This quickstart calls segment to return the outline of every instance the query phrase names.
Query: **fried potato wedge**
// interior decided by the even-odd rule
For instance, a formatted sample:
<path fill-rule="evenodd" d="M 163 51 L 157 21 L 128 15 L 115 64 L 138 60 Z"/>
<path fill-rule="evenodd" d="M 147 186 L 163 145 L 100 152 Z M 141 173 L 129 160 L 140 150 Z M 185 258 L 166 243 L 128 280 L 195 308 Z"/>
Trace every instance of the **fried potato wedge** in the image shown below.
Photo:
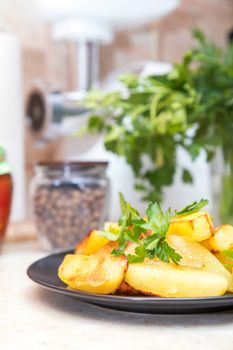
<path fill-rule="evenodd" d="M 204 247 L 210 251 L 214 251 L 213 250 L 209 242 L 209 239 L 206 240 L 201 242 L 198 242 Z"/>
<path fill-rule="evenodd" d="M 58 270 L 58 275 L 61 280 L 70 287 L 76 290 L 95 293 L 106 294 L 114 293 L 120 286 L 124 279 L 127 270 L 128 264 L 127 258 L 124 256 L 113 256 L 109 255 L 105 256 L 95 256 L 91 255 L 89 256 L 74 254 L 67 254 L 64 259 Z"/>
<path fill-rule="evenodd" d="M 212 248 L 215 252 L 220 252 L 224 250 L 226 250 L 233 249 L 233 226 L 229 225 L 220 225 L 216 230 L 214 236 L 209 239 L 209 243 Z"/>
<path fill-rule="evenodd" d="M 107 244 L 109 241 L 108 239 L 102 236 L 100 236 L 96 230 L 93 230 L 82 240 L 78 243 L 75 250 L 75 254 L 91 255 L 94 254 Z M 106 222 L 104 225 L 104 229 L 105 231 L 109 231 L 117 234 L 119 230 L 120 229 L 118 224 L 114 222 Z"/>
<path fill-rule="evenodd" d="M 217 273 L 223 276 L 227 279 L 228 283 L 228 291 L 233 292 L 233 280 L 232 276 L 229 272 L 215 256 L 207 249 L 200 244 L 196 242 L 187 241 L 183 237 L 175 235 L 170 235 L 167 239 L 168 244 L 175 249 L 176 252 L 180 254 L 182 258 L 179 263 L 179 265 L 195 268 Z"/>
<path fill-rule="evenodd" d="M 208 212 L 197 212 L 192 214 L 180 216 L 176 216 L 172 218 L 168 233 L 168 234 L 174 234 L 182 236 L 188 240 L 200 242 L 210 238 L 214 232 L 214 227 L 210 216 Z"/>
<path fill-rule="evenodd" d="M 91 255 L 94 254 L 103 247 L 110 241 L 104 237 L 100 236 L 97 232 L 98 231 L 93 230 L 81 241 L 80 241 L 76 247 L 75 252 L 75 254 Z"/>
<path fill-rule="evenodd" d="M 138 291 L 133 288 L 127 283 L 124 280 L 116 292 L 117 294 L 126 295 L 137 295 L 142 294 L 142 293 Z"/>
<path fill-rule="evenodd" d="M 118 248 L 118 242 L 114 241 L 109 241 L 109 242 L 94 254 L 94 255 L 101 256 L 111 255 L 112 251 L 117 248 Z"/>
<path fill-rule="evenodd" d="M 86 245 L 87 247 L 87 242 L 89 238 L 91 231 L 89 234 L 84 237 L 81 241 L 79 241 L 75 248 L 75 254 L 81 254 L 85 255 Z"/>
<path fill-rule="evenodd" d="M 143 293 L 156 296 L 167 297 L 199 297 L 218 296 L 222 295 L 226 292 L 228 283 L 227 279 L 222 275 L 212 272 L 177 265 L 169 263 L 157 262 L 152 262 L 150 263 L 143 263 L 129 264 L 128 270 L 126 274 L 125 281 L 133 288 Z"/>

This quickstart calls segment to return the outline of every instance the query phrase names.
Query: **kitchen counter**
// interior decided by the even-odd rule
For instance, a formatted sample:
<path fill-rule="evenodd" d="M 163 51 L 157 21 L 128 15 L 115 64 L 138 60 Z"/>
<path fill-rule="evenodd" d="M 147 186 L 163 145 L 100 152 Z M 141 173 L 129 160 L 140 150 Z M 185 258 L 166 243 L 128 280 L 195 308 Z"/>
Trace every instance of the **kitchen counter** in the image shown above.
<path fill-rule="evenodd" d="M 7 243 L 3 246 L 0 258 L 0 279 L 1 283 L 0 302 L 1 317 L 0 324 L 0 349 L 5 350 L 70 349 L 102 349 L 156 349 L 163 350 L 168 349 L 175 350 L 210 349 L 233 350 L 233 311 L 194 315 L 149 315 L 126 313 L 99 308 L 47 291 L 33 283 L 26 275 L 26 270 L 29 264 L 47 254 L 40 249 L 36 241 L 29 242 Z"/>

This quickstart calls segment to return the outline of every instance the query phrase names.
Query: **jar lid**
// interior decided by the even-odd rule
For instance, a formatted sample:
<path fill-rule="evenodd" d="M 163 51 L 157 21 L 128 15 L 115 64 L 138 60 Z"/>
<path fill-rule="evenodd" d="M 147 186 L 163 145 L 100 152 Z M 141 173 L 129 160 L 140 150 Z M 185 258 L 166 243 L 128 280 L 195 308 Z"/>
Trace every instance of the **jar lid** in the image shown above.
<path fill-rule="evenodd" d="M 63 167 L 68 167 L 72 170 L 85 170 L 97 167 L 107 168 L 108 164 L 108 162 L 106 161 L 40 161 L 35 165 L 38 166 L 47 167 L 54 170 L 59 170 L 65 168 Z"/>
<path fill-rule="evenodd" d="M 8 174 L 11 173 L 11 169 L 9 165 L 6 161 L 5 152 L 4 148 L 0 146 L 0 175 Z"/>

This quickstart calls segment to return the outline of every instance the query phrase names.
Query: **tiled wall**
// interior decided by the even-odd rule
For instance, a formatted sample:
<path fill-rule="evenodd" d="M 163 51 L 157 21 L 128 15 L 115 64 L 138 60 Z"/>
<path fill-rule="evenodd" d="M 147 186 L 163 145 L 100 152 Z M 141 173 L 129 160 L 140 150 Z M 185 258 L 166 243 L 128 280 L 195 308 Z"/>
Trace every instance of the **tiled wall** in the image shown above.
<path fill-rule="evenodd" d="M 176 10 L 166 17 L 161 20 L 136 30 L 119 33 L 116 37 L 114 42 L 111 46 L 102 48 L 101 63 L 101 72 L 104 77 L 111 69 L 135 60 L 153 59 L 170 62 L 177 62 L 182 56 L 183 52 L 193 45 L 193 41 L 191 37 L 191 28 L 198 27 L 202 29 L 208 36 L 208 37 L 221 46 L 225 45 L 227 34 L 233 27 L 233 0 L 182 0 L 180 5 Z"/>
<path fill-rule="evenodd" d="M 100 59 L 101 65 L 101 76 L 103 77 L 114 68 L 125 65 L 133 61 L 146 60 L 158 60 L 172 62 L 179 60 L 183 52 L 193 44 L 190 34 L 190 28 L 198 26 L 204 30 L 210 38 L 220 45 L 224 45 L 226 41 L 226 35 L 230 28 L 233 28 L 233 0 L 182 0 L 180 5 L 173 13 L 161 20 L 143 27 L 123 32 L 116 34 L 114 42 L 110 45 L 101 47 Z M 30 86 L 32 81 L 39 78 L 50 84 L 54 85 L 62 89 L 68 89 L 72 90 L 76 87 L 75 56 L 74 44 L 64 43 L 53 43 L 51 37 L 49 24 L 42 19 L 34 6 L 31 0 L 5 0 L 0 2 L 0 26 L 18 35 L 23 49 L 23 64 L 24 82 L 25 92 Z"/>

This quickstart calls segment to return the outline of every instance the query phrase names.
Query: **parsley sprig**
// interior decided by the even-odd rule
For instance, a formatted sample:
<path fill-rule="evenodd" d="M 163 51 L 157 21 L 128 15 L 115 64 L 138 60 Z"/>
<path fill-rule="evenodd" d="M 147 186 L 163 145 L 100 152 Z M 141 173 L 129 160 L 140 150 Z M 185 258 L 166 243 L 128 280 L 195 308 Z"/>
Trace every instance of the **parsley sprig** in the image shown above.
<path fill-rule="evenodd" d="M 188 215 L 194 213 L 198 211 L 207 205 L 210 202 L 206 199 L 201 199 L 199 202 L 195 201 L 185 207 L 181 210 L 179 211 L 175 211 L 176 215 Z"/>
<path fill-rule="evenodd" d="M 120 230 L 118 234 L 114 235 L 114 239 L 111 238 L 113 234 L 109 234 L 104 231 L 98 231 L 99 234 L 111 240 L 118 240 L 119 244 L 118 248 L 113 250 L 111 254 L 118 255 L 125 254 L 125 250 L 129 241 L 137 244 L 134 254 L 127 254 L 127 257 L 130 263 L 143 262 L 145 258 L 152 259 L 156 257 L 165 262 L 169 262 L 171 261 L 177 264 L 180 261 L 181 257 L 172 247 L 170 247 L 166 240 L 166 236 L 169 228 L 171 217 L 171 211 L 170 209 L 165 212 L 162 211 L 161 206 L 157 203 L 150 203 L 146 211 L 147 217 L 143 218 L 139 215 L 138 211 L 127 202 L 122 194 L 120 194 L 120 201 L 122 214 L 119 220 Z"/>

